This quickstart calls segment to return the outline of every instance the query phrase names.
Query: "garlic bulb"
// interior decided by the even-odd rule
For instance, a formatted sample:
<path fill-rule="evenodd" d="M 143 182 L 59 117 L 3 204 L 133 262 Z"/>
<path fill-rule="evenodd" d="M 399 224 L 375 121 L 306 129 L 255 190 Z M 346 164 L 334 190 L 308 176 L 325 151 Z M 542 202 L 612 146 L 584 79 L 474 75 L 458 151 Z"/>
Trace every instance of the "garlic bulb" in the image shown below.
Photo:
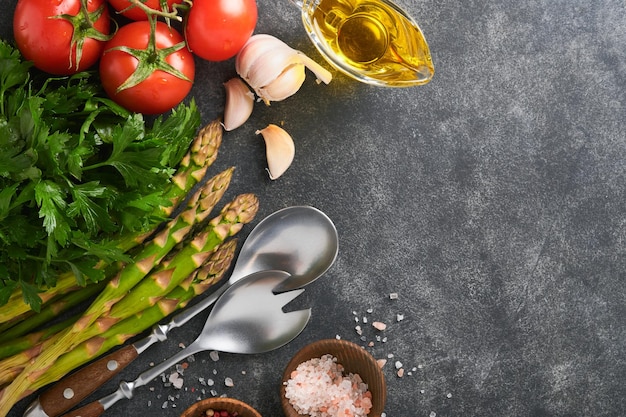
<path fill-rule="evenodd" d="M 262 100 L 269 105 L 271 101 L 280 101 L 294 94 L 299 90 L 305 79 L 305 68 L 309 69 L 316 75 L 318 79 L 327 84 L 331 81 L 332 77 L 331 73 L 301 52 L 291 48 L 287 44 L 271 35 L 263 34 L 256 34 L 251 37 L 237 55 L 235 63 L 237 73 L 241 76 Z"/>
<path fill-rule="evenodd" d="M 292 138 L 285 130 L 274 124 L 269 124 L 266 128 L 256 131 L 256 134 L 262 134 L 266 145 L 266 154 L 270 179 L 274 180 L 281 176 L 290 166 L 295 155 L 295 146 Z"/>
<path fill-rule="evenodd" d="M 233 78 L 223 84 L 226 90 L 226 101 L 223 124 L 226 131 L 230 131 L 239 127 L 245 123 L 252 113 L 254 104 L 254 95 L 249 89 L 247 85 L 239 78 Z"/>

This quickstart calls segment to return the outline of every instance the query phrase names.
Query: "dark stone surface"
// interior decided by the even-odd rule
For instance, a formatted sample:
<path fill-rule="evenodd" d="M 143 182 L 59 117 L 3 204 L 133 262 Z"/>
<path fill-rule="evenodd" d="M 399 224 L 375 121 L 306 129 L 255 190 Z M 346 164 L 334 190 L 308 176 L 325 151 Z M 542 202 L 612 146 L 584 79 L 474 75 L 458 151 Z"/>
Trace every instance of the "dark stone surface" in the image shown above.
<path fill-rule="evenodd" d="M 411 89 L 380 89 L 353 82 L 338 73 L 330 86 L 316 85 L 311 73 L 298 95 L 269 107 L 259 104 L 247 125 L 227 135 L 215 170 L 234 164 L 238 170 L 229 194 L 254 191 L 262 199 L 259 218 L 288 205 L 310 204 L 326 212 L 337 223 L 341 250 L 334 267 L 299 298 L 298 304 L 313 306 L 312 322 L 301 336 L 283 349 L 264 355 L 242 356 L 223 354 L 217 364 L 201 353 L 184 373 L 185 389 L 176 390 L 157 380 L 108 412 L 110 416 L 145 415 L 176 416 L 197 398 L 210 395 L 197 378 L 215 379 L 215 391 L 249 401 L 265 416 L 281 415 L 278 394 L 281 372 L 293 353 L 310 341 L 337 336 L 358 342 L 355 317 L 387 322 L 386 343 L 375 341 L 376 331 L 359 323 L 375 357 L 393 356 L 384 368 L 388 384 L 387 416 L 626 416 L 626 161 L 626 9 L 622 0 L 513 1 L 509 0 L 450 2 L 402 2 L 420 24 L 432 49 L 437 74 L 431 84 Z M 300 25 L 298 11 L 286 0 L 259 0 L 260 19 L 257 32 L 272 33 L 321 62 Z M 269 123 L 282 123 L 296 140 L 296 161 L 283 177 L 273 183 L 266 177 L 264 144 L 253 132 Z M 221 84 L 235 73 L 232 61 L 219 64 L 199 62 L 197 83 L 193 91 L 206 123 L 221 114 L 224 98 Z M 193 340 L 203 324 L 203 316 L 172 335 L 171 340 L 154 348 L 122 375 L 129 380 L 151 362 L 158 362 Z M 13 0 L 0 0 L 0 37 L 9 38 Z M 402 379 L 395 375 L 394 362 L 399 360 L 407 371 Z M 21 416 L 28 399 L 15 407 L 10 417 Z M 233 377 L 235 387 L 224 387 L 224 377 Z M 117 380 L 98 392 L 104 394 L 114 390 Z"/>

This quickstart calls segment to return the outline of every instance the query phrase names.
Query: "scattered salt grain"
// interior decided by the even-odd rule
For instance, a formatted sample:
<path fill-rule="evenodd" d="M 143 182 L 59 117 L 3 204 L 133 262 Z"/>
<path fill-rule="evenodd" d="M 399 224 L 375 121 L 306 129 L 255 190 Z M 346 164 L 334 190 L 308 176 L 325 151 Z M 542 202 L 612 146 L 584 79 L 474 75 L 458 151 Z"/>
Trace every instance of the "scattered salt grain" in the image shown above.
<path fill-rule="evenodd" d="M 175 387 L 173 388 L 179 389 L 183 387 L 184 381 L 180 376 L 180 374 L 176 372 L 173 372 L 173 373 L 169 375 L 169 382 Z"/>
<path fill-rule="evenodd" d="M 377 321 L 376 321 L 372 323 L 372 326 L 378 330 L 381 331 L 385 330 L 387 326 L 385 325 L 387 324 Z"/>
<path fill-rule="evenodd" d="M 401 378 L 404 376 L 404 370 L 403 368 L 399 368 L 397 372 L 397 376 Z"/>
<path fill-rule="evenodd" d="M 395 364 L 395 368 L 398 369 L 402 368 L 403 366 L 403 365 L 400 361 L 396 361 Z"/>
<path fill-rule="evenodd" d="M 343 366 L 337 363 L 337 358 L 328 354 L 318 358 L 314 358 L 302 363 L 292 372 L 291 377 L 285 384 L 285 395 L 296 411 L 301 414 L 307 414 L 317 417 L 326 417 L 338 415 L 339 411 L 350 411 L 345 414 L 357 417 L 366 417 L 372 407 L 371 398 L 371 392 L 358 374 L 343 375 Z"/>
<path fill-rule="evenodd" d="M 397 322 L 399 322 L 403 320 L 404 320 L 404 315 L 402 314 L 397 314 L 396 317 Z"/>
<path fill-rule="evenodd" d="M 377 362 L 379 367 L 382 368 L 384 367 L 387 362 L 387 360 L 385 359 L 378 359 Z"/>
<path fill-rule="evenodd" d="M 211 359 L 215 362 L 219 360 L 219 355 L 218 351 L 214 351 L 216 350 L 212 351 L 211 351 L 209 355 Z"/>
<path fill-rule="evenodd" d="M 373 309 L 372 308 L 368 308 L 366 311 L 371 314 L 373 311 Z"/>
<path fill-rule="evenodd" d="M 224 382 L 225 386 L 229 387 L 233 387 L 234 386 L 234 382 L 233 382 L 232 378 L 228 377 L 226 377 Z"/>
<path fill-rule="evenodd" d="M 430 417 L 436 417 L 437 413 L 436 415 L 436 412 L 432 411 L 429 416 Z"/>
<path fill-rule="evenodd" d="M 445 396 L 449 399 L 452 398 L 452 394 L 450 393 L 449 393 Z"/>
<path fill-rule="evenodd" d="M 395 300 L 393 299 L 398 299 L 398 293 L 393 292 L 395 293 L 390 293 L 389 296 L 390 299 Z"/>

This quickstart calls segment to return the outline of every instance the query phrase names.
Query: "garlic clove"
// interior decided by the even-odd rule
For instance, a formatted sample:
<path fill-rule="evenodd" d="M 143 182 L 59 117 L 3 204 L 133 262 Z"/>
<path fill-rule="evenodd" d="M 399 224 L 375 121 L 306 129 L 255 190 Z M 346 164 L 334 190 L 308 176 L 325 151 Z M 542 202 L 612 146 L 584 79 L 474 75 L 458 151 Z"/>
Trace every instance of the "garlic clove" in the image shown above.
<path fill-rule="evenodd" d="M 266 145 L 266 155 L 268 166 L 269 179 L 274 180 L 280 177 L 290 167 L 295 155 L 295 145 L 293 139 L 285 130 L 274 124 L 269 124 L 266 128 L 256 131 L 256 134 L 262 134 Z"/>
<path fill-rule="evenodd" d="M 272 51 L 260 56 L 250 67 L 247 78 L 243 78 L 256 90 L 269 84 L 282 74 L 285 69 L 290 66 L 302 62 L 297 55 L 291 48 L 281 45 L 277 45 Z"/>
<path fill-rule="evenodd" d="M 319 80 L 328 85 L 332 79 L 332 74 L 327 70 L 315 61 L 303 53 L 299 51 L 297 51 L 302 62 L 306 67 L 314 73 Z"/>
<path fill-rule="evenodd" d="M 259 88 L 259 96 L 263 98 L 264 101 L 268 106 L 270 101 L 281 101 L 294 94 L 298 91 L 304 82 L 306 77 L 304 65 L 299 63 L 289 67 L 269 84 L 266 86 Z"/>
<path fill-rule="evenodd" d="M 254 95 L 249 89 L 247 85 L 239 78 L 233 78 L 224 83 L 226 94 L 226 101 L 223 124 L 226 131 L 234 130 L 244 124 L 248 119 L 252 113 L 254 104 Z"/>
<path fill-rule="evenodd" d="M 237 55 L 235 61 L 235 68 L 237 72 L 242 78 L 246 79 L 248 76 L 249 69 L 258 58 L 266 53 L 271 51 L 276 48 L 276 41 L 279 39 L 267 34 L 256 34 L 251 36 L 247 42 L 244 45 Z"/>

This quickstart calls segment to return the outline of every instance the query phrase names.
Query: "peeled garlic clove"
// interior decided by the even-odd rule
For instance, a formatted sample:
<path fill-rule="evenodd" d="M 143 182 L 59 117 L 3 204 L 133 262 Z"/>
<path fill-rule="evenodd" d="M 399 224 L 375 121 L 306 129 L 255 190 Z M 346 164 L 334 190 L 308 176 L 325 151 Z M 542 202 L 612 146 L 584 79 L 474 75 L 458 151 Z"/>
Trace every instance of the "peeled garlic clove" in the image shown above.
<path fill-rule="evenodd" d="M 261 96 L 268 106 L 270 101 L 281 101 L 294 94 L 301 87 L 305 80 L 306 75 L 304 65 L 300 64 L 296 64 L 289 67 L 268 85 L 259 89 L 259 96 Z"/>
<path fill-rule="evenodd" d="M 250 116 L 253 110 L 254 102 L 254 95 L 249 89 L 247 85 L 239 78 L 233 78 L 223 84 L 226 90 L 226 101 L 223 124 L 226 131 L 234 130 L 244 124 Z"/>
<path fill-rule="evenodd" d="M 262 134 L 266 145 L 266 154 L 270 179 L 274 180 L 280 177 L 288 169 L 292 162 L 295 155 L 295 146 L 292 138 L 285 130 L 274 124 L 269 124 L 266 128 L 256 131 L 256 134 Z"/>

